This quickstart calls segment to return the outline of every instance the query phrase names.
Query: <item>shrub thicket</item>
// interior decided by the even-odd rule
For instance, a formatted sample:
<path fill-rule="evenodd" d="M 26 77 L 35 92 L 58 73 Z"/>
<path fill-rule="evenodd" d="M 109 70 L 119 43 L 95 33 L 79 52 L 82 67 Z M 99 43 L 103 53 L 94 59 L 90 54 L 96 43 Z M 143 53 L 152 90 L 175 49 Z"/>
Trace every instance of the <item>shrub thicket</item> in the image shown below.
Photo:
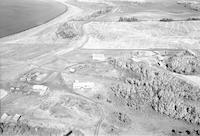
<path fill-rule="evenodd" d="M 78 36 L 78 33 L 73 26 L 72 26 L 66 22 L 66 23 L 63 24 L 58 27 L 60 28 L 58 28 L 56 33 L 57 37 L 61 37 L 63 39 L 72 39 Z"/>
<path fill-rule="evenodd" d="M 183 51 L 185 52 L 182 52 L 173 56 L 169 57 L 165 62 L 166 64 L 166 68 L 171 71 L 176 73 L 188 75 L 200 74 L 200 59 L 189 52 L 187 51 Z"/>
<path fill-rule="evenodd" d="M 125 128 L 130 125 L 131 125 L 132 121 L 128 115 L 126 113 L 120 112 L 115 111 L 115 112 L 110 113 L 110 117 L 109 117 L 111 122 L 119 127 L 125 127 Z"/>
<path fill-rule="evenodd" d="M 192 18 L 187 18 L 186 21 L 199 21 L 200 19 L 200 18 L 196 18 L 194 17 Z"/>
<path fill-rule="evenodd" d="M 183 130 L 172 129 L 171 131 L 171 135 L 169 136 L 191 136 L 189 135 L 194 136 L 200 136 L 200 129 L 181 129 Z"/>

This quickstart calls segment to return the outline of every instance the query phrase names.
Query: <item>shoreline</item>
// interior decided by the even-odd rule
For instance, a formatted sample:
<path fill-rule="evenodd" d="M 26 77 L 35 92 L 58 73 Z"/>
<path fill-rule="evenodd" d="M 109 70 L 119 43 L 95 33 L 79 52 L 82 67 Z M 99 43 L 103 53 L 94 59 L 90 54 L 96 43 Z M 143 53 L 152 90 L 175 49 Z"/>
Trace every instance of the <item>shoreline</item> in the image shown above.
<path fill-rule="evenodd" d="M 59 19 L 63 16 L 67 15 L 69 10 L 68 4 L 64 2 L 63 2 L 60 0 L 52 0 L 58 3 L 63 5 L 65 9 L 64 10 L 63 12 L 52 18 L 51 18 L 43 23 L 38 25 L 35 25 L 22 31 L 17 32 L 6 36 L 0 37 L 0 44 L 6 43 L 11 41 L 15 41 L 18 40 L 23 39 L 28 36 L 29 35 L 31 35 L 35 32 L 33 31 L 38 31 L 39 29 L 42 30 L 51 25 L 53 25 L 57 22 L 60 22 L 58 21 L 62 19 Z M 23 37 L 24 35 L 25 37 Z"/>

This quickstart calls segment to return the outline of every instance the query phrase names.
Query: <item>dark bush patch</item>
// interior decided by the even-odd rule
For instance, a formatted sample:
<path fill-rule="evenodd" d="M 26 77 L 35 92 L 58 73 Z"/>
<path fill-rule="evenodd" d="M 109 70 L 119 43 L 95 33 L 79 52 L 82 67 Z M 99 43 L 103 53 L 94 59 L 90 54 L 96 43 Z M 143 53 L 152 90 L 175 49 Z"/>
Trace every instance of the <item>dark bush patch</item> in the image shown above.
<path fill-rule="evenodd" d="M 171 22 L 175 20 L 168 18 L 167 18 L 163 18 L 159 20 L 162 22 Z"/>
<path fill-rule="evenodd" d="M 200 20 L 200 18 L 190 18 L 186 19 L 186 21 L 196 21 Z"/>
<path fill-rule="evenodd" d="M 119 22 L 135 22 L 139 21 L 137 18 L 133 17 L 120 17 L 118 21 Z"/>

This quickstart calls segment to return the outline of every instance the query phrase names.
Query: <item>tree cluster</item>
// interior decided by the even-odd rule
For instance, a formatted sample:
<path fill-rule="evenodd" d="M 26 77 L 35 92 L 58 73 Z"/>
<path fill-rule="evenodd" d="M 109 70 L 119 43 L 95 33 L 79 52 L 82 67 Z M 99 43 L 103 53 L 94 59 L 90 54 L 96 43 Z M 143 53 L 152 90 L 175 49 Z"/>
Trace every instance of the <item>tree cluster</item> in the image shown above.
<path fill-rule="evenodd" d="M 116 68 L 120 68 L 126 74 L 122 74 L 124 77 L 124 83 L 117 84 L 111 88 L 115 95 L 117 97 L 124 100 L 127 107 L 134 109 L 140 109 L 146 104 L 152 107 L 156 111 L 160 113 L 165 114 L 169 116 L 177 119 L 181 119 L 191 123 L 195 123 L 200 125 L 200 109 L 198 108 L 198 104 L 200 101 L 200 89 L 188 83 L 187 82 L 172 75 L 166 71 L 155 69 L 150 68 L 147 63 L 141 62 L 135 62 L 129 60 L 125 62 L 118 62 L 118 59 L 111 62 Z"/>
<path fill-rule="evenodd" d="M 119 22 L 135 22 L 139 21 L 137 18 L 133 17 L 120 17 L 118 21 Z"/>
<path fill-rule="evenodd" d="M 112 7 L 108 7 L 98 10 L 91 14 L 91 17 L 99 17 L 101 15 L 108 13 L 112 10 Z"/>
<path fill-rule="evenodd" d="M 112 112 L 110 116 L 111 120 L 111 122 L 112 122 L 119 127 L 125 127 L 125 128 L 131 124 L 132 122 L 132 121 L 126 113 L 119 112 L 115 111 L 116 112 Z"/>
<path fill-rule="evenodd" d="M 169 18 L 163 18 L 159 20 L 162 22 L 168 22 L 175 21 L 173 19 Z"/>

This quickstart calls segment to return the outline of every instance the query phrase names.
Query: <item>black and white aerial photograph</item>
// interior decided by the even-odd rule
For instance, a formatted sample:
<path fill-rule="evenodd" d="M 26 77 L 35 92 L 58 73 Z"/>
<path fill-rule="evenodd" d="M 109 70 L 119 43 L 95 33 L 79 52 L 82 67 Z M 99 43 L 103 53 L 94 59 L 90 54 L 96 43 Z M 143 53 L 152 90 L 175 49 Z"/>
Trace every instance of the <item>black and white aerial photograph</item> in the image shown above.
<path fill-rule="evenodd" d="M 200 0 L 0 0 L 0 136 L 200 136 Z"/>

